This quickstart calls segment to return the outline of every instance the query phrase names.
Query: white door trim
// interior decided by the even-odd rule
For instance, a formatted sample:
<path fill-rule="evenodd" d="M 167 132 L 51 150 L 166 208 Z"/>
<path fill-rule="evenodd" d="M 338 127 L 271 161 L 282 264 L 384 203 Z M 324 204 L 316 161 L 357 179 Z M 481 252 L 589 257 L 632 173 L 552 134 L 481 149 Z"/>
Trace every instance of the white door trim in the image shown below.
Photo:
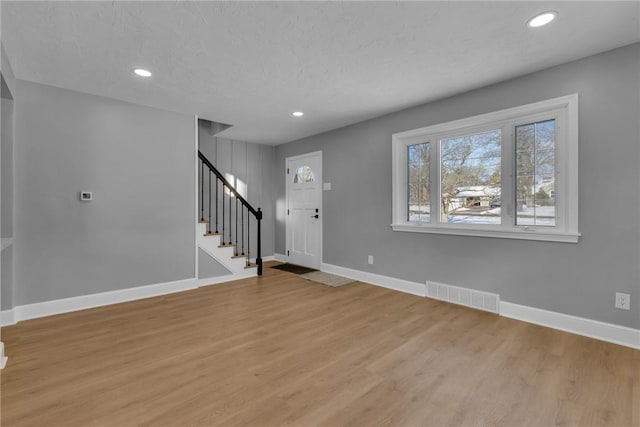
<path fill-rule="evenodd" d="M 318 156 L 320 160 L 320 176 L 318 180 L 320 188 L 319 193 L 319 204 L 320 208 L 319 225 L 319 259 L 317 269 L 321 268 L 323 261 L 323 220 L 324 216 L 323 199 L 323 178 L 323 154 L 321 150 L 293 156 L 285 157 L 285 209 L 289 209 L 289 194 L 290 182 L 286 170 L 289 161 L 312 156 Z M 290 248 L 290 216 L 285 214 L 285 256 L 288 261 L 289 259 L 288 255 Z"/>

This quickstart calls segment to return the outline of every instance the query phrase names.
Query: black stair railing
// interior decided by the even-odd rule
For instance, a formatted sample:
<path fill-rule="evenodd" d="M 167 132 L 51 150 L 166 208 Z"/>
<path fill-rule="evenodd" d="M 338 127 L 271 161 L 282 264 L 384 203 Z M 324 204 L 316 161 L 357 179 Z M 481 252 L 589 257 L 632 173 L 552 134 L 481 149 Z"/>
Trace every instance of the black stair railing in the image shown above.
<path fill-rule="evenodd" d="M 200 163 L 200 222 L 208 219 L 207 234 L 217 234 L 221 236 L 221 246 L 234 246 L 234 257 L 244 256 L 246 260 L 246 266 L 251 268 L 251 223 L 253 219 L 256 223 L 256 230 L 255 241 L 257 274 L 262 276 L 261 239 L 261 228 L 262 212 L 260 208 L 256 209 L 238 192 L 199 150 L 198 155 Z M 219 228 L 220 221 L 223 227 Z M 236 199 L 232 204 L 232 198 Z M 235 213 L 235 223 L 234 218 L 233 213 Z M 233 208 L 235 203 L 235 212 Z"/>

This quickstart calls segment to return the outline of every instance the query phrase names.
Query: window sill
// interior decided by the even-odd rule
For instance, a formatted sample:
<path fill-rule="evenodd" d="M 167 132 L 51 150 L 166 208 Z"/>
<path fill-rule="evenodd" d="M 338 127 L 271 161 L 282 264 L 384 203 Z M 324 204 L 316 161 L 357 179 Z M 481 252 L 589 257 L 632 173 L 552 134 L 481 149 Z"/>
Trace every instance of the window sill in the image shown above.
<path fill-rule="evenodd" d="M 531 240 L 570 243 L 577 243 L 581 234 L 579 233 L 550 231 L 538 229 L 531 229 L 527 230 L 521 229 L 515 229 L 511 230 L 495 227 L 484 227 L 480 228 L 476 227 L 441 225 L 439 226 L 407 223 L 402 223 L 400 224 L 391 224 L 393 231 L 426 233 L 481 237 Z"/>

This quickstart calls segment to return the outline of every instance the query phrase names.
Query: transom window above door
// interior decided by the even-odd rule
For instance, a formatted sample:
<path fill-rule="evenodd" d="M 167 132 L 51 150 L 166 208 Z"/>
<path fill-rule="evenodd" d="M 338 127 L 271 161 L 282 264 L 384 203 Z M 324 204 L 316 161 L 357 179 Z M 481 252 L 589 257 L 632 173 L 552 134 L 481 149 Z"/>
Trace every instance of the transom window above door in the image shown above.
<path fill-rule="evenodd" d="M 315 182 L 315 178 L 314 174 L 312 170 L 309 166 L 302 166 L 298 167 L 294 176 L 293 183 L 306 183 Z"/>

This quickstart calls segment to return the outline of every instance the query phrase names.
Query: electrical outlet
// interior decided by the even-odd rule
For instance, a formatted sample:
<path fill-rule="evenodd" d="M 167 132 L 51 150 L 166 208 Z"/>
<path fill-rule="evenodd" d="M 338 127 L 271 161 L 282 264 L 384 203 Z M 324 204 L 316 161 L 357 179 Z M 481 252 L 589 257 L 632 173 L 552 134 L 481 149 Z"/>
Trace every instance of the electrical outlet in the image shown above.
<path fill-rule="evenodd" d="M 368 258 L 368 264 L 372 265 L 373 263 L 373 255 L 369 255 Z"/>
<path fill-rule="evenodd" d="M 629 310 L 630 310 L 630 294 L 620 293 L 616 293 L 615 298 L 615 307 L 620 309 Z"/>

